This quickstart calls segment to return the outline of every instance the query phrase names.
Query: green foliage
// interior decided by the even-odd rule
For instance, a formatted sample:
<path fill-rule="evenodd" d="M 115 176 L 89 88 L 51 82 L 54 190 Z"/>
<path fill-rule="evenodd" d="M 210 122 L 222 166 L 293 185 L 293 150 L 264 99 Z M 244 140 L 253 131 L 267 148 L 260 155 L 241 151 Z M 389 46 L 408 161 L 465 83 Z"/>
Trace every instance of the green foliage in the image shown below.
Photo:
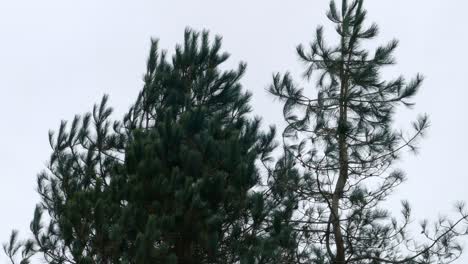
<path fill-rule="evenodd" d="M 208 32 L 185 31 L 184 42 L 177 47 L 169 60 L 166 51 L 158 50 L 158 40 L 152 40 L 142 89 L 133 105 L 121 121 L 112 121 L 106 97 L 87 114 L 75 117 L 71 123 L 62 122 L 57 132 L 48 134 L 52 153 L 46 170 L 38 175 L 37 189 L 41 198 L 30 226 L 32 237 L 21 242 L 15 230 L 3 248 L 12 263 L 28 263 L 38 254 L 46 263 L 142 263 L 198 264 L 209 263 L 255 264 L 278 263 L 314 263 L 319 264 L 448 263 L 456 259 L 461 251 L 457 237 L 468 233 L 459 227 L 468 217 L 462 203 L 457 207 L 460 217 L 455 220 L 442 218 L 431 226 L 423 220 L 420 235 L 410 235 L 411 209 L 408 202 L 402 202 L 401 217 L 395 218 L 380 205 L 405 179 L 404 173 L 393 167 L 403 149 L 415 150 L 417 141 L 429 127 L 428 116 L 422 116 L 413 123 L 414 133 L 406 134 L 393 128 L 393 118 L 398 106 L 411 107 L 423 80 L 420 74 L 408 82 L 402 77 L 386 81 L 381 75 L 382 68 L 396 63 L 392 55 L 398 44 L 396 40 L 370 51 L 362 44 L 378 36 L 377 24 L 367 25 L 363 0 L 341 1 L 341 8 L 332 0 L 326 17 L 334 24 L 339 41 L 336 45 L 326 44 L 322 27 L 317 28 L 315 40 L 306 48 L 299 45 L 297 53 L 306 66 L 304 75 L 317 89 L 316 97 L 308 97 L 309 92 L 297 86 L 290 74 L 275 74 L 269 92 L 284 103 L 283 115 L 287 125 L 282 134 L 283 151 L 277 160 L 273 159 L 275 128 L 262 132 L 259 118 L 251 118 L 250 94 L 243 91 L 240 81 L 247 67 L 241 62 L 236 69 L 222 70 L 230 55 L 221 51 L 221 37 L 210 38 Z"/>
<path fill-rule="evenodd" d="M 28 244 L 17 243 L 15 232 L 5 249 L 13 261 L 16 254 L 23 245 L 23 263 L 35 253 L 41 253 L 47 263 L 264 263 L 282 258 L 281 248 L 295 246 L 288 238 L 288 231 L 281 229 L 285 222 L 282 213 L 261 189 L 261 172 L 257 163 L 271 163 L 271 152 L 275 149 L 273 127 L 266 133 L 260 132 L 260 119 L 248 117 L 250 94 L 243 91 L 239 81 L 245 71 L 245 64 L 239 64 L 238 69 L 223 71 L 219 67 L 229 58 L 228 54 L 221 52 L 221 38 L 217 37 L 211 43 L 207 32 L 199 33 L 186 30 L 183 44 L 176 47 L 172 60 L 168 61 L 165 52 L 159 52 L 156 39 L 152 41 L 143 88 L 136 101 L 122 122 L 110 122 L 111 109 L 107 105 L 107 97 L 88 114 L 74 119 L 69 126 L 63 121 L 56 136 L 50 132 L 50 141 L 53 152 L 46 172 L 41 173 L 38 178 L 38 190 L 42 201 L 37 207 L 31 226 L 33 238 Z M 268 232 L 271 220 L 275 221 L 274 231 Z"/>

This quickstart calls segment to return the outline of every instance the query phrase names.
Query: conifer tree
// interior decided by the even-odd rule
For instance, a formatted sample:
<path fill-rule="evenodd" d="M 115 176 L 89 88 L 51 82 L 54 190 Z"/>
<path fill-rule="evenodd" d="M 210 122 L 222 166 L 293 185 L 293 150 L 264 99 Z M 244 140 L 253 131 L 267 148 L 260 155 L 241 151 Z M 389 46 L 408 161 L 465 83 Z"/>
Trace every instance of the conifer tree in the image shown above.
<path fill-rule="evenodd" d="M 297 263 L 371 264 L 384 263 L 449 263 L 459 256 L 461 249 L 457 243 L 456 237 L 463 234 L 459 224 L 466 222 L 467 214 L 462 205 L 458 206 L 460 217 L 455 221 L 440 219 L 432 228 L 425 222 L 421 223 L 420 235 L 410 236 L 411 211 L 407 202 L 403 202 L 401 218 L 392 217 L 388 211 L 379 206 L 405 178 L 403 172 L 394 168 L 394 164 L 403 149 L 408 148 L 414 150 L 417 139 L 423 135 L 429 125 L 427 116 L 422 116 L 413 124 L 414 133 L 404 133 L 394 129 L 392 122 L 398 105 L 413 106 L 412 100 L 424 80 L 420 74 L 408 82 L 402 77 L 389 81 L 382 79 L 381 68 L 394 64 L 393 52 L 399 43 L 395 40 L 370 52 L 364 46 L 364 42 L 377 36 L 378 28 L 375 24 L 365 25 L 366 13 L 363 0 L 341 1 L 340 7 L 332 0 L 326 17 L 334 24 L 339 42 L 334 46 L 325 41 L 322 27 L 317 28 L 315 40 L 308 47 L 298 46 L 297 53 L 307 67 L 305 75 L 309 82 L 315 82 L 318 91 L 316 96 L 310 96 L 310 92 L 298 86 L 289 73 L 275 75 L 269 92 L 284 103 L 284 116 L 287 126 L 283 133 L 283 140 L 286 150 L 294 159 L 302 173 L 299 184 L 283 179 L 275 184 L 299 186 L 294 192 L 299 207 L 291 224 L 302 233 L 299 243 Z"/>
<path fill-rule="evenodd" d="M 287 257 L 286 250 L 295 248 L 291 230 L 282 226 L 292 211 L 276 207 L 284 196 L 277 194 L 267 194 L 261 190 L 261 172 L 257 163 L 271 164 L 271 151 L 275 148 L 273 127 L 266 133 L 260 132 L 260 119 L 248 117 L 251 110 L 249 104 L 250 94 L 243 91 L 239 81 L 245 70 L 245 64 L 240 64 L 237 69 L 224 71 L 219 68 L 230 56 L 221 51 L 221 38 L 217 37 L 211 43 L 207 32 L 199 33 L 186 30 L 183 44 L 176 47 L 172 60 L 167 60 L 165 52 L 159 52 L 156 39 L 152 41 L 142 92 L 122 122 L 111 122 L 110 117 L 112 110 L 107 105 L 107 97 L 88 114 L 74 119 L 69 126 L 63 121 L 56 136 L 50 132 L 50 143 L 53 150 L 47 170 L 38 176 L 38 191 L 42 200 L 36 209 L 31 224 L 32 238 L 24 242 L 18 241 L 16 231 L 3 248 L 14 264 L 16 259 L 28 264 L 34 254 L 40 253 L 47 263 L 198 263 L 270 263 Z M 274 174 L 293 174 L 296 170 L 287 167 L 288 163 L 279 161 Z"/>

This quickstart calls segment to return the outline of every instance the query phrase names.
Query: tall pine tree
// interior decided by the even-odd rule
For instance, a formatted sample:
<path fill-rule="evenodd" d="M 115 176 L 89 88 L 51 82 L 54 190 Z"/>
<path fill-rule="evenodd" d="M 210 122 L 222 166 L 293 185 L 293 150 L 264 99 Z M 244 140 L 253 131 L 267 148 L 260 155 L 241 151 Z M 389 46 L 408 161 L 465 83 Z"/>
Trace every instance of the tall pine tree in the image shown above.
<path fill-rule="evenodd" d="M 405 178 L 403 172 L 392 168 L 403 148 L 415 149 L 416 140 L 422 136 L 429 124 L 426 116 L 422 116 L 413 124 L 414 133 L 405 134 L 394 129 L 392 122 L 398 105 L 413 106 L 412 99 L 420 87 L 423 79 L 420 75 L 407 82 L 403 77 L 388 81 L 382 79 L 380 72 L 382 68 L 394 64 L 393 52 L 399 43 L 395 40 L 372 51 L 364 49 L 364 42 L 377 36 L 378 28 L 375 24 L 365 25 L 366 13 L 363 0 L 341 1 L 340 7 L 332 0 L 326 17 L 334 24 L 339 42 L 335 45 L 330 45 L 325 41 L 322 27 L 317 28 L 315 40 L 308 47 L 298 46 L 297 51 L 300 58 L 307 66 L 305 75 L 309 81 L 315 82 L 318 92 L 312 97 L 295 83 L 290 75 L 275 75 L 270 92 L 284 103 L 284 120 L 288 123 L 283 135 L 286 151 L 293 157 L 303 174 L 294 195 L 299 207 L 292 222 L 297 230 L 302 230 L 297 263 L 331 263 L 335 264 L 356 263 L 447 263 L 457 258 L 461 250 L 455 238 L 461 234 L 456 225 L 466 221 L 467 213 L 461 205 L 458 209 L 461 216 L 456 222 L 441 218 L 431 229 L 425 221 L 421 226 L 421 236 L 408 235 L 411 211 L 407 202 L 403 202 L 402 215 L 400 219 L 391 216 L 388 211 L 379 206 Z M 275 184 L 286 185 L 292 184 L 285 179 Z"/>
<path fill-rule="evenodd" d="M 4 248 L 13 263 L 21 250 L 20 263 L 28 263 L 33 255 L 40 252 L 46 263 L 270 263 L 287 257 L 286 249 L 294 249 L 296 245 L 291 237 L 292 230 L 282 226 L 292 211 L 274 207 L 283 200 L 282 195 L 268 195 L 262 190 L 259 163 L 269 164 L 274 146 L 274 128 L 267 133 L 260 132 L 260 119 L 247 116 L 251 111 L 249 104 L 250 94 L 243 91 L 239 81 L 245 71 L 245 64 L 240 64 L 236 70 L 220 70 L 229 55 L 221 51 L 221 38 L 217 37 L 211 43 L 207 32 L 199 33 L 186 29 L 183 45 L 177 46 L 171 60 L 167 60 L 165 52 L 159 52 L 156 40 L 152 41 L 143 88 L 136 102 L 122 122 L 111 122 L 110 117 L 112 110 L 107 105 L 107 97 L 88 114 L 74 119 L 69 126 L 63 121 L 56 136 L 50 133 L 50 143 L 53 151 L 47 170 L 38 176 L 38 189 L 41 198 L 31 223 L 32 238 L 24 242 L 19 242 L 15 231 Z M 276 174 L 294 174 L 295 170 L 287 167 L 288 163 L 279 161 Z M 277 200 L 266 199 L 271 196 Z"/>

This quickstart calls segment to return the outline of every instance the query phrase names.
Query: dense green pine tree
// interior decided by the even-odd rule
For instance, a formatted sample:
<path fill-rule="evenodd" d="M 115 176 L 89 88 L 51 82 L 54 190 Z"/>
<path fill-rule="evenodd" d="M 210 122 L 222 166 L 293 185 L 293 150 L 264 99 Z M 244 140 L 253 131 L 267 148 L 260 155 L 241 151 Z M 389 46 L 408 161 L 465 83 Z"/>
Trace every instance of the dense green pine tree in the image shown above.
<path fill-rule="evenodd" d="M 364 48 L 364 41 L 372 39 L 378 34 L 377 25 L 365 25 L 366 12 L 363 7 L 364 0 L 342 1 L 340 7 L 332 0 L 326 17 L 334 23 L 339 42 L 335 45 L 325 43 L 322 26 L 316 30 L 316 39 L 306 48 L 299 46 L 297 50 L 299 57 L 307 66 L 305 76 L 316 84 L 318 95 L 310 97 L 310 93 L 297 86 L 289 74 L 275 76 L 270 91 L 274 96 L 284 102 L 284 119 L 288 123 L 283 135 L 285 148 L 294 159 L 303 174 L 299 185 L 284 178 L 275 184 L 298 186 L 294 196 L 299 206 L 291 223 L 302 232 L 297 263 L 331 263 L 335 264 L 354 263 L 448 263 L 455 259 L 461 251 L 455 240 L 456 236 L 461 235 L 456 226 L 466 220 L 468 214 L 460 205 L 458 209 L 461 216 L 456 222 L 441 218 L 431 229 L 424 221 L 417 237 L 409 235 L 410 209 L 407 202 L 403 202 L 402 216 L 399 220 L 391 216 L 388 211 L 378 206 L 405 178 L 401 171 L 392 169 L 395 161 L 403 148 L 414 149 L 415 141 L 422 136 L 428 126 L 428 119 L 424 115 L 414 123 L 414 133 L 408 136 L 392 128 L 392 121 L 398 105 L 412 106 L 411 100 L 421 86 L 422 78 L 419 74 L 412 81 L 405 81 L 403 77 L 388 81 L 382 79 L 380 72 L 383 67 L 394 64 L 392 53 L 398 45 L 396 40 L 371 52 Z"/>
<path fill-rule="evenodd" d="M 157 41 L 152 42 L 143 89 L 135 103 L 122 122 L 111 122 L 110 117 L 112 110 L 107 105 L 107 97 L 88 114 L 74 119 L 69 126 L 63 121 L 56 136 L 50 133 L 50 143 L 53 151 L 47 170 L 38 176 L 38 186 L 41 202 L 37 207 L 31 224 L 32 238 L 24 242 L 19 242 L 15 231 L 3 248 L 14 264 L 17 253 L 21 251 L 20 263 L 26 263 L 38 252 L 47 263 L 270 263 L 290 258 L 296 247 L 293 230 L 283 223 L 292 215 L 292 208 L 280 205 L 288 194 L 264 188 L 259 164 L 274 168 L 269 175 L 285 177 L 298 174 L 284 159 L 272 164 L 270 155 L 275 147 L 273 127 L 267 134 L 260 131 L 260 119 L 247 116 L 251 110 L 249 104 L 250 94 L 243 91 L 239 81 L 245 70 L 245 65 L 241 63 L 237 69 L 224 71 L 219 68 L 230 57 L 221 51 L 221 40 L 218 36 L 211 43 L 207 31 L 200 34 L 187 29 L 183 45 L 177 46 L 171 61 L 167 60 L 164 52 L 158 52 Z"/>

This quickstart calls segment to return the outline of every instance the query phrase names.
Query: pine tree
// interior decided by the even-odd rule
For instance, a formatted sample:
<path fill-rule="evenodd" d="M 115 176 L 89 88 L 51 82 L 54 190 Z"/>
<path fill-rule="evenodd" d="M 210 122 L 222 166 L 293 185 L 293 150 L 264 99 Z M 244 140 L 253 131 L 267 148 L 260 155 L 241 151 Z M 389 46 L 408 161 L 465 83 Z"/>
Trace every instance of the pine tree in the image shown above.
<path fill-rule="evenodd" d="M 402 216 L 399 220 L 379 206 L 405 178 L 403 172 L 394 168 L 394 163 L 399 157 L 402 149 L 408 148 L 414 151 L 417 139 L 423 135 L 429 125 L 427 116 L 422 116 L 413 124 L 414 132 L 408 134 L 394 130 L 392 122 L 398 105 L 410 106 L 423 81 L 421 74 L 408 82 L 402 77 L 387 81 L 381 77 L 381 69 L 395 63 L 392 54 L 399 43 L 395 40 L 371 52 L 364 48 L 364 42 L 377 36 L 378 28 L 375 24 L 365 25 L 366 15 L 363 0 L 343 1 L 340 7 L 332 0 L 326 17 L 334 24 L 339 41 L 337 45 L 330 45 L 325 41 L 322 27 L 317 28 L 315 40 L 306 48 L 299 46 L 297 52 L 300 58 L 307 66 L 305 77 L 315 83 L 318 91 L 316 97 L 309 97 L 309 93 L 298 86 L 289 73 L 275 76 L 269 92 L 284 103 L 284 116 L 287 126 L 283 133 L 283 139 L 286 150 L 293 158 L 303 174 L 294 194 L 299 206 L 291 223 L 302 232 L 297 263 L 331 263 L 335 264 L 354 263 L 447 263 L 457 258 L 461 251 L 456 238 L 463 233 L 456 226 L 466 221 L 468 215 L 461 204 L 457 209 L 461 216 L 457 221 L 442 218 L 430 229 L 426 221 L 421 224 L 421 236 L 412 236 L 408 234 L 410 222 L 410 208 L 407 202 L 403 202 Z M 292 184 L 286 178 L 275 184 L 284 185 Z"/>
<path fill-rule="evenodd" d="M 224 71 L 220 68 L 230 55 L 221 52 L 221 37 L 210 42 L 208 32 L 198 33 L 186 29 L 183 45 L 177 46 L 171 60 L 166 60 L 166 52 L 159 52 L 156 39 L 152 41 L 143 88 L 136 102 L 121 122 L 110 121 L 112 109 L 107 106 L 107 96 L 88 114 L 74 119 L 69 126 L 63 121 L 57 134 L 50 133 L 50 143 L 53 150 L 47 170 L 38 176 L 38 191 L 41 198 L 31 223 L 32 238 L 24 242 L 19 242 L 15 231 L 3 248 L 14 264 L 17 253 L 21 251 L 21 263 L 28 263 L 34 254 L 41 253 L 46 263 L 253 263 L 269 263 L 287 256 L 281 248 L 295 248 L 294 239 L 290 239 L 291 230 L 283 226 L 291 211 L 274 208 L 284 197 L 277 194 L 269 196 L 261 190 L 261 172 L 257 163 L 271 164 L 271 151 L 275 148 L 273 127 L 266 133 L 261 132 L 259 118 L 251 118 L 249 102 L 251 95 L 243 91 L 239 81 L 245 71 L 245 64 L 241 63 L 237 69 Z M 281 160 L 275 166 L 279 169 L 273 175 L 297 173 Z M 267 197 L 276 197 L 275 202 Z"/>

